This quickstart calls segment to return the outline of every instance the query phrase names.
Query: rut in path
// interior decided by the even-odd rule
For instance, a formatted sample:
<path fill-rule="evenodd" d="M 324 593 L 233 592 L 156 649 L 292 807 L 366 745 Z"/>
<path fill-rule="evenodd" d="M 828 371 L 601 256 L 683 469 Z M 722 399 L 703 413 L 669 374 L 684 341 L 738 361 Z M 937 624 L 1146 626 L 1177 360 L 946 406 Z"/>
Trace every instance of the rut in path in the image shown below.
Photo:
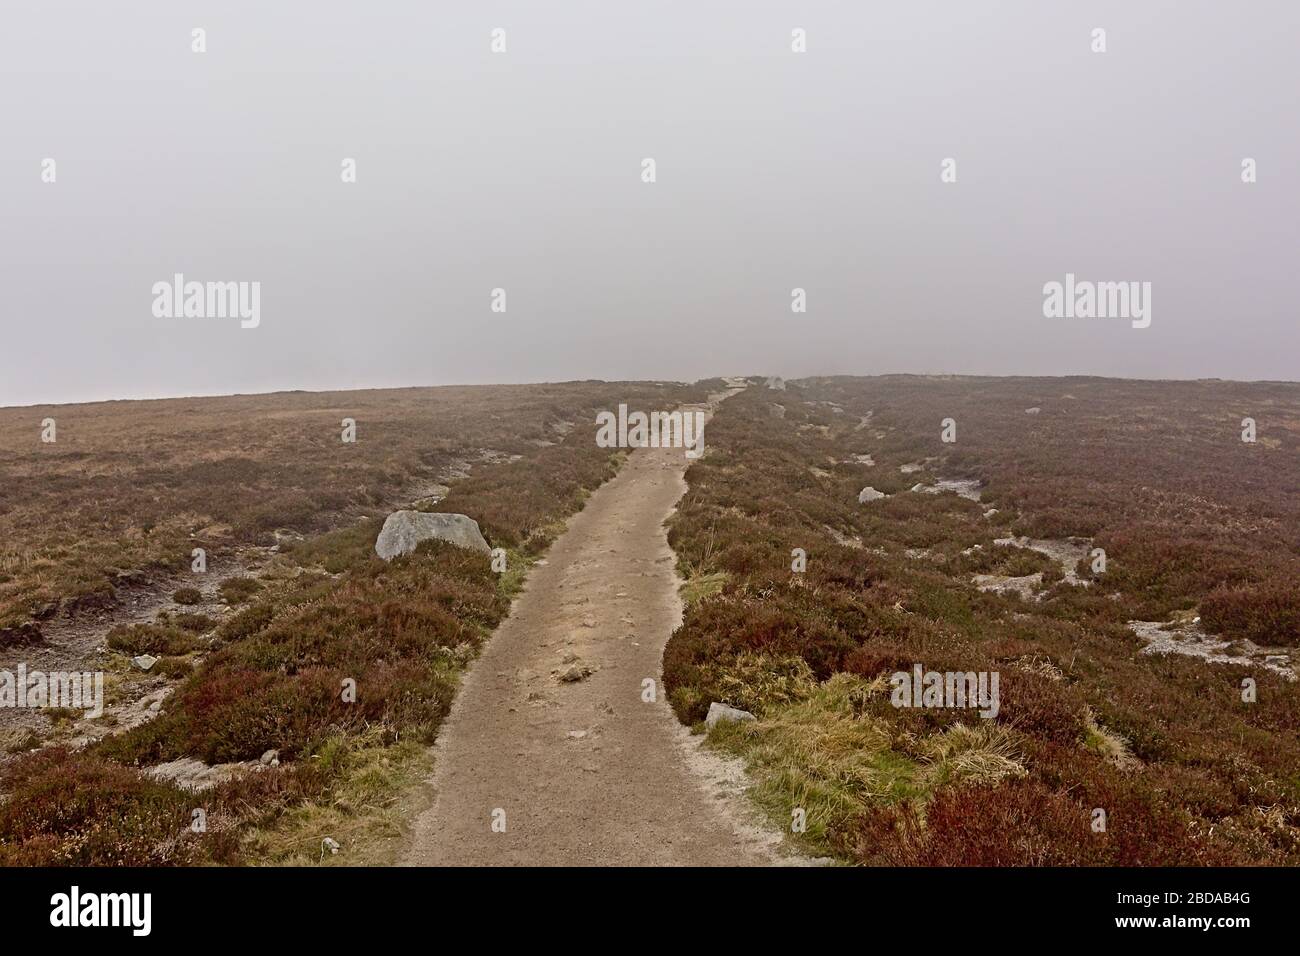
<path fill-rule="evenodd" d="M 597 489 L 531 574 L 523 593 L 470 670 L 434 748 L 433 803 L 416 818 L 412 841 L 401 861 L 407 865 L 748 865 L 782 862 L 776 836 L 757 827 L 720 782 L 717 760 L 710 763 L 674 718 L 661 688 L 661 661 L 664 644 L 682 618 L 674 556 L 663 524 L 686 489 L 682 449 L 635 449 L 616 477 Z M 595 669 L 583 680 L 565 684 L 554 675 L 577 664 Z M 643 679 L 654 678 L 659 691 L 657 703 L 642 702 Z M 493 812 L 505 813 L 505 832 L 492 832 Z"/>

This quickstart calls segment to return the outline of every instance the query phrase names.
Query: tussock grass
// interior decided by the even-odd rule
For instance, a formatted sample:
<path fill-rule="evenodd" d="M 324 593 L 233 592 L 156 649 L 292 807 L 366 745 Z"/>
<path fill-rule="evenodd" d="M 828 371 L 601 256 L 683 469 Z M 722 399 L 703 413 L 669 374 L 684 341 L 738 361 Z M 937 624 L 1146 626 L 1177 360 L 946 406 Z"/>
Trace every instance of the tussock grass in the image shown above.
<path fill-rule="evenodd" d="M 681 587 L 681 595 L 684 605 L 689 606 L 720 592 L 728 581 L 730 576 L 724 571 L 716 571 L 711 573 L 698 573 L 686 578 Z"/>
<path fill-rule="evenodd" d="M 242 836 L 241 850 L 245 858 L 267 865 L 298 866 L 358 866 L 393 865 L 405 834 L 414 791 L 432 770 L 432 757 L 427 746 L 415 740 L 403 740 L 387 745 L 376 732 L 358 737 L 342 736 L 326 741 L 312 758 L 320 761 L 332 782 L 325 790 L 291 807 L 265 827 L 253 826 Z M 340 844 L 339 852 L 331 854 L 323 845 L 327 837 Z"/>
<path fill-rule="evenodd" d="M 816 689 L 806 700 L 775 709 L 770 716 L 756 722 L 720 722 L 709 735 L 711 744 L 742 758 L 756 782 L 752 792 L 760 804 L 788 831 L 793 807 L 804 808 L 808 827 L 804 839 L 821 853 L 829 850 L 828 832 L 842 828 L 875 801 L 891 802 L 915 796 L 925 787 L 921 762 L 892 749 L 893 732 L 885 721 L 855 713 L 852 701 L 855 694 L 880 692 L 885 684 L 839 674 Z"/>

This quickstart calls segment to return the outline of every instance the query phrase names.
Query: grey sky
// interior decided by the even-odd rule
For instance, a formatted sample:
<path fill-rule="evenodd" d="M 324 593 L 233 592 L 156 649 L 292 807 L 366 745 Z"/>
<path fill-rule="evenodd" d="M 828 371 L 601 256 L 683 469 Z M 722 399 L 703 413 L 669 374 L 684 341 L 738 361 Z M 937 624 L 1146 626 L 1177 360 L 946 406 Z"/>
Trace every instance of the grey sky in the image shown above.
<path fill-rule="evenodd" d="M 1295 282 L 1300 227 L 1300 3 L 1279 2 L 699 2 L 131 2 L 8 2 L 0 32 L 0 259 L 4 288 L 0 404 L 248 391 L 589 378 L 688 378 L 761 371 L 788 376 L 901 371 L 1300 379 Z M 1083 279 L 1151 281 L 1153 324 L 1139 331 L 1122 319 L 1044 319 L 1042 285 L 1069 272 Z M 151 286 L 178 271 L 189 279 L 261 281 L 261 327 L 243 330 L 236 319 L 154 318 Z M 808 314 L 790 313 L 791 288 L 807 289 Z M 489 52 L 491 28 L 507 30 L 508 53 Z M 1259 182 L 1240 182 L 1241 158 L 1257 159 Z M 789 52 L 793 27 L 807 29 L 808 53 Z M 340 182 L 342 158 L 357 158 L 358 183 Z M 508 312 L 489 312 L 492 288 L 507 289 Z M 207 53 L 190 52 L 192 27 L 207 29 Z M 658 182 L 640 182 L 641 158 L 656 159 Z M 939 182 L 944 157 L 957 159 L 958 182 Z M 1106 28 L 1108 52 L 1090 52 L 1092 28 Z M 43 158 L 57 160 L 57 183 L 41 183 Z"/>

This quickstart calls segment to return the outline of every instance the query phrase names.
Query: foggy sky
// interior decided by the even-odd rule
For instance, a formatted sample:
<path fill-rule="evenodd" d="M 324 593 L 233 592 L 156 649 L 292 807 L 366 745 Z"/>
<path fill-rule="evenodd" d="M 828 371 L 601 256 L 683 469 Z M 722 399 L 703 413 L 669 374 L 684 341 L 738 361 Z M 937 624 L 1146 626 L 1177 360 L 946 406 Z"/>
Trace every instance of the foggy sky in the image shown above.
<path fill-rule="evenodd" d="M 679 2 L 36 2 L 7 1 L 0 17 L 0 405 L 256 391 L 485 382 L 904 372 L 1298 379 L 1296 258 L 1300 248 L 1300 3 L 1278 2 Z M 1138 330 L 1124 320 L 1043 318 L 1043 285 L 1070 272 L 1086 280 L 1152 282 L 1152 326 Z M 261 327 L 243 330 L 236 319 L 154 318 L 151 287 L 180 271 L 188 280 L 261 282 Z M 790 313 L 791 288 L 807 289 L 808 314 Z M 492 28 L 506 29 L 508 53 L 489 52 Z M 1257 159 L 1259 182 L 1241 183 L 1242 158 Z M 191 28 L 207 29 L 207 53 L 191 53 Z M 792 28 L 807 30 L 808 53 L 790 52 Z M 340 182 L 342 158 L 357 159 L 357 183 Z M 1092 28 L 1106 28 L 1108 52 L 1090 52 Z M 957 183 L 939 182 L 944 157 L 957 159 Z M 509 311 L 493 315 L 489 295 L 505 287 Z M 642 158 L 655 158 L 658 182 L 641 183 Z M 40 182 L 43 158 L 57 160 L 57 183 Z"/>

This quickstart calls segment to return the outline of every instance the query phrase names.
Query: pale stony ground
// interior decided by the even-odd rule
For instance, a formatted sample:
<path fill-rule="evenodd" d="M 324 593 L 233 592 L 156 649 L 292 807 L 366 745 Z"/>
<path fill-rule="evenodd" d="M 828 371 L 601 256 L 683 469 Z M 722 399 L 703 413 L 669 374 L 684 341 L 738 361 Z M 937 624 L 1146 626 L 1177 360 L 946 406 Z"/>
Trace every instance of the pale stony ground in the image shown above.
<path fill-rule="evenodd" d="M 1142 654 L 1178 654 L 1196 657 L 1210 664 L 1223 664 L 1247 667 L 1259 666 L 1274 671 L 1289 680 L 1296 680 L 1295 668 L 1291 665 L 1291 651 L 1287 648 L 1262 647 L 1247 639 L 1232 641 L 1208 634 L 1200 627 L 1200 618 L 1190 622 L 1129 621 L 1128 625 L 1135 635 L 1145 643 Z"/>
<path fill-rule="evenodd" d="M 256 576 L 272 555 L 270 548 L 244 547 L 228 555 L 209 554 L 209 574 L 197 576 L 187 571 L 156 576 L 132 587 L 119 588 L 116 605 L 97 611 L 58 616 L 41 624 L 44 639 L 41 644 L 0 649 L 0 670 L 15 672 L 21 663 L 29 672 L 91 672 L 104 670 L 109 653 L 105 645 L 109 631 L 116 626 L 153 621 L 161 611 L 204 614 L 219 620 L 230 611 L 218 597 L 219 582 L 230 576 Z M 76 748 L 109 735 L 127 730 L 156 716 L 161 703 L 180 681 L 130 670 L 126 679 L 116 683 L 102 719 L 79 719 L 61 735 L 53 735 L 46 712 L 40 708 L 0 708 L 0 731 L 31 729 L 44 744 L 59 743 Z M 204 599 L 196 605 L 178 605 L 172 599 L 173 591 L 184 586 L 199 587 Z"/>
<path fill-rule="evenodd" d="M 662 650 L 682 615 L 675 564 L 663 524 L 686 489 L 682 449 L 637 449 L 614 478 L 596 491 L 530 575 L 525 589 L 468 674 L 435 746 L 429 805 L 415 818 L 411 842 L 400 862 L 409 865 L 757 865 L 800 861 L 781 850 L 781 835 L 765 828 L 743 796 L 745 781 L 736 764 L 706 750 L 675 720 L 662 691 Z M 655 681 L 657 700 L 642 700 L 646 679 Z M 505 822 L 504 832 L 493 831 L 494 814 Z"/>

